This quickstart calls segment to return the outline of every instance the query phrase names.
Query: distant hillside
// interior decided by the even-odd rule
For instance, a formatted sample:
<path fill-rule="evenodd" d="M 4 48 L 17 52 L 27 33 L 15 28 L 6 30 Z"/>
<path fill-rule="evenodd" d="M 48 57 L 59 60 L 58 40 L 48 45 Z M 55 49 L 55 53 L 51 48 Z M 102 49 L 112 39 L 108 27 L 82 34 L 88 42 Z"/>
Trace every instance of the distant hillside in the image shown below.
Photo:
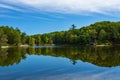
<path fill-rule="evenodd" d="M 55 44 L 70 45 L 68 44 L 73 45 L 83 45 L 90 44 L 94 45 L 98 44 L 102 45 L 101 44 L 107 45 L 114 44 L 120 44 L 120 22 L 114 22 L 104 21 L 102 22 L 98 22 L 94 24 L 88 25 L 90 26 L 85 26 L 79 29 L 78 28 L 77 30 L 75 25 L 72 25 L 70 29 L 68 31 L 54 32 L 46 34 L 40 34 L 28 36 L 27 37 L 26 33 L 21 32 L 18 28 L 15 29 L 11 27 L 5 26 L 0 26 L 0 46 L 7 45 L 16 45 L 27 44 L 32 46 L 35 45 L 51 44 Z"/>
<path fill-rule="evenodd" d="M 70 30 L 67 31 L 55 32 L 47 34 L 44 34 L 40 35 L 40 34 L 32 36 L 33 37 L 35 38 L 36 44 L 53 44 L 51 43 L 56 44 L 84 44 L 82 45 L 87 44 L 109 44 L 107 45 L 112 44 L 120 44 L 120 22 L 114 22 L 105 21 L 101 22 L 98 22 L 94 24 L 88 25 L 90 26 L 85 26 L 79 29 L 76 29 L 76 26 L 74 25 L 71 26 Z"/>

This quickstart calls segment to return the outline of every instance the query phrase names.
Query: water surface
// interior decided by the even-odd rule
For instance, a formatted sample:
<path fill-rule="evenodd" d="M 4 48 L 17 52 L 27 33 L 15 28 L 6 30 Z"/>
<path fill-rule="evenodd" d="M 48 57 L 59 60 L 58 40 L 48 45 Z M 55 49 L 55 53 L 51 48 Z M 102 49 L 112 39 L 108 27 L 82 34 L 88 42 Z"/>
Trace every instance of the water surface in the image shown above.
<path fill-rule="evenodd" d="M 109 47 L 94 47 L 90 46 L 86 47 L 76 46 L 46 46 L 48 47 L 42 46 L 34 46 L 36 47 L 22 48 L 17 48 L 1 49 L 0 52 L 0 80 L 120 80 L 120 48 L 119 46 Z"/>

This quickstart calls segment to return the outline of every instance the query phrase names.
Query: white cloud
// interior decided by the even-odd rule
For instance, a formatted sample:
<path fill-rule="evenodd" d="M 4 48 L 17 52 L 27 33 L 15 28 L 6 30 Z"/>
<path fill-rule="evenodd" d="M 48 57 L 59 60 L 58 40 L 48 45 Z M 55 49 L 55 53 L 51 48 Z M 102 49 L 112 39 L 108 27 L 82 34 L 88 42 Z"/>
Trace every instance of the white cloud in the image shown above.
<path fill-rule="evenodd" d="M 57 12 L 60 13 L 73 13 L 77 14 L 84 13 L 82 14 L 87 13 L 93 13 L 108 14 L 119 13 L 120 11 L 120 0 L 3 0 L 4 2 L 8 2 L 12 4 L 17 4 L 15 5 L 24 6 L 22 5 L 33 8 L 39 11 Z"/>
<path fill-rule="evenodd" d="M 0 4 L 0 8 L 4 8 L 17 11 L 21 11 L 22 13 L 23 9 L 20 9 L 13 6 L 2 4 Z"/>

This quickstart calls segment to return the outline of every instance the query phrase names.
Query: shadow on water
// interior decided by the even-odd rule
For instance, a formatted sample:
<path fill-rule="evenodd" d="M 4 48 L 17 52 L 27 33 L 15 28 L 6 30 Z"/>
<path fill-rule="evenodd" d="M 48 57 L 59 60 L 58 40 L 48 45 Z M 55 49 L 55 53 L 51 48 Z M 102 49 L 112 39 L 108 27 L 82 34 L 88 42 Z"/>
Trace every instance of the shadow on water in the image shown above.
<path fill-rule="evenodd" d="M 63 46 L 59 47 L 37 47 L 21 48 L 15 48 L 1 49 L 0 52 L 0 66 L 9 66 L 14 64 L 18 64 L 23 60 L 27 58 L 27 55 L 39 55 L 37 56 L 41 55 L 46 56 L 61 57 L 70 59 L 73 65 L 77 64 L 77 60 L 80 60 L 84 62 L 88 62 L 98 66 L 104 67 L 108 67 L 119 66 L 120 64 L 120 46 L 104 47 L 89 47 L 91 46 L 86 47 L 67 46 Z"/>

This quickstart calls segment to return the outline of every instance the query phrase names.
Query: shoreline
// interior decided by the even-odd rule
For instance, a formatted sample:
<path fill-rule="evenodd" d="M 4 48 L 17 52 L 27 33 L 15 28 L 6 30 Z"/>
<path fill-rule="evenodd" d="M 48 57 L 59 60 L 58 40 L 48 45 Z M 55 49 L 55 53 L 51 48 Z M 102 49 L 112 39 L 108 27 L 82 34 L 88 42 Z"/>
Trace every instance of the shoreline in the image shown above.
<path fill-rule="evenodd" d="M 5 48 L 16 47 L 29 47 L 29 45 L 24 45 L 16 46 L 12 45 L 14 46 L 11 45 L 9 46 L 1 46 L 0 48 Z"/>
<path fill-rule="evenodd" d="M 1 46 L 1 48 L 9 48 L 11 46 Z"/>
<path fill-rule="evenodd" d="M 111 45 L 106 45 L 103 44 L 99 45 L 95 45 L 93 46 L 100 47 L 109 46 L 113 46 Z"/>
<path fill-rule="evenodd" d="M 1 46 L 0 48 L 4 49 L 4 48 L 17 47 L 29 47 L 31 46 L 26 44 L 24 45 L 15 46 L 13 45 L 5 46 Z M 40 46 L 55 46 L 55 44 L 41 44 L 43 45 L 38 45 Z M 37 45 L 33 45 L 36 46 L 37 46 Z"/>
<path fill-rule="evenodd" d="M 120 46 L 120 44 L 113 44 L 107 45 L 109 44 L 105 45 L 107 44 L 97 44 L 99 45 L 95 44 L 97 45 L 86 45 L 89 46 L 94 46 L 99 47 L 112 46 Z M 5 46 L 1 46 L 0 48 L 4 48 L 17 47 L 30 47 L 30 45 L 24 44 L 26 45 L 13 46 L 15 45 Z M 43 44 L 41 45 L 36 45 L 37 46 L 55 46 L 55 44 Z M 63 46 L 75 46 L 75 44 L 73 45 L 62 45 Z M 76 45 L 79 46 L 87 46 L 85 45 Z M 58 46 L 62 46 L 60 45 L 58 45 Z M 35 45 L 34 45 L 34 46 L 35 46 Z"/>

